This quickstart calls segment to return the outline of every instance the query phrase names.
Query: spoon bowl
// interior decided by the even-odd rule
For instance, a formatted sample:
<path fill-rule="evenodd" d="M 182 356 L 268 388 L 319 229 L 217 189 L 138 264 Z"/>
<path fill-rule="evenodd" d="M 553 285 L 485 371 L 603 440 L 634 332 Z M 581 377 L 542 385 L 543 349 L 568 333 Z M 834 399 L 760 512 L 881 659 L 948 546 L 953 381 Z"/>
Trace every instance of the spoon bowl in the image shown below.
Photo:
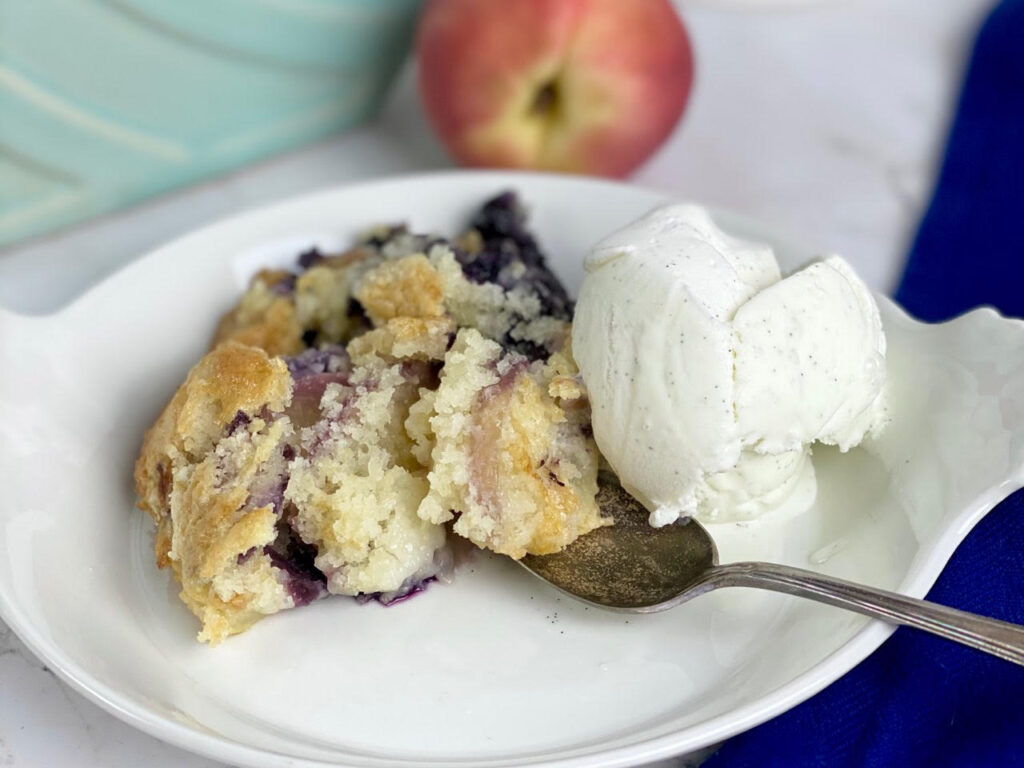
<path fill-rule="evenodd" d="M 699 523 L 689 518 L 660 528 L 649 526 L 647 510 L 620 485 L 614 474 L 602 470 L 599 476 L 598 504 L 604 515 L 613 518 L 614 525 L 597 529 L 578 539 L 560 552 L 542 556 L 528 555 L 519 562 L 537 576 L 574 597 L 605 608 L 635 612 L 659 611 L 678 603 L 681 595 L 691 596 L 690 591 L 719 560 L 713 539 Z"/>
<path fill-rule="evenodd" d="M 658 528 L 649 526 L 647 510 L 621 486 L 613 473 L 600 472 L 598 505 L 615 523 L 587 534 L 557 553 L 543 556 L 526 555 L 520 562 L 530 572 L 570 596 L 602 608 L 635 613 L 660 612 L 718 588 L 727 586 L 758 588 L 800 596 L 901 625 L 911 626 L 1024 666 L 1024 627 L 790 566 L 757 562 L 718 564 L 718 554 L 712 537 L 699 522 L 691 518 Z"/>

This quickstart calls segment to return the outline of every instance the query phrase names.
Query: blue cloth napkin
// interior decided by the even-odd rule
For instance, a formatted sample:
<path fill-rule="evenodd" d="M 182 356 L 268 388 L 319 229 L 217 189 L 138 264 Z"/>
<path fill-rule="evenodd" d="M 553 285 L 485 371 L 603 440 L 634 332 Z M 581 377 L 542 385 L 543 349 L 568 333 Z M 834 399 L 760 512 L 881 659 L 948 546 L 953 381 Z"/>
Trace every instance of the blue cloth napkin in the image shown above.
<path fill-rule="evenodd" d="M 1024 669 L 912 630 L 900 629 L 871 657 L 820 694 L 779 717 L 727 742 L 706 764 L 706 768 L 765 768 L 769 766 L 897 766 L 1024 767 Z M 895 298 L 913 314 L 925 320 L 943 321 L 981 304 L 993 305 L 1008 316 L 1024 315 L 1024 0 L 1005 0 L 997 5 L 979 32 L 934 198 L 920 228 Z M 1024 624 L 1024 494 L 1013 495 L 988 515 L 964 541 L 928 596 L 933 601 Z"/>

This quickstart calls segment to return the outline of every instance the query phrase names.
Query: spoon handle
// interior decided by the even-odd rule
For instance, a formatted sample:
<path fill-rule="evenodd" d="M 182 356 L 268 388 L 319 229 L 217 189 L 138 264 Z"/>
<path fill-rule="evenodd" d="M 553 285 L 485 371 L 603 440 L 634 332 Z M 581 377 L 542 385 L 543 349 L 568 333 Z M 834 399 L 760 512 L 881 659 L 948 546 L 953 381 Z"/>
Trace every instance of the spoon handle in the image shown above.
<path fill-rule="evenodd" d="M 1024 665 L 1024 627 L 880 589 L 868 587 L 818 573 L 783 565 L 757 562 L 723 564 L 712 569 L 704 586 L 710 588 L 730 586 L 760 588 L 808 598 L 893 623 L 910 626 L 988 653 L 1017 664 Z"/>

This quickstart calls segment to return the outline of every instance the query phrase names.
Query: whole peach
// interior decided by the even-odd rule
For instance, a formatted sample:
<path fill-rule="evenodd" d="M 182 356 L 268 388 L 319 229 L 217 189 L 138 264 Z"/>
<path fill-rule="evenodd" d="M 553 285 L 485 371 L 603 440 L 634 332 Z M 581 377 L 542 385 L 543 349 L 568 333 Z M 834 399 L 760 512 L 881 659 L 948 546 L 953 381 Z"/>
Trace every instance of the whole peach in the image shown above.
<path fill-rule="evenodd" d="M 668 0 L 429 0 L 421 19 L 417 36 L 420 92 L 427 115 L 441 140 L 457 160 L 464 165 L 528 168 L 624 177 L 649 157 L 670 133 L 685 108 L 693 76 L 693 61 L 686 29 Z"/>

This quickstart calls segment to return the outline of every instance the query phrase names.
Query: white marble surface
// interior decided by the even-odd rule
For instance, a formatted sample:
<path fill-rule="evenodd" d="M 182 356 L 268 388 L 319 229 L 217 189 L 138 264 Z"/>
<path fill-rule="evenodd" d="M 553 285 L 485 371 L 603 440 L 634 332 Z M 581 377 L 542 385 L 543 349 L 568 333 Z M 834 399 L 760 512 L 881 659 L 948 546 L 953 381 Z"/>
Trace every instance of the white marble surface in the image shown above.
<path fill-rule="evenodd" d="M 906 247 L 928 195 L 973 32 L 992 0 L 834 0 L 785 9 L 770 1 L 733 6 L 708 0 L 682 4 L 693 35 L 700 72 L 689 111 L 671 140 L 635 178 L 638 183 L 753 215 L 849 258 L 872 286 L 886 291 L 897 279 Z M 413 81 L 407 71 L 379 119 L 358 131 L 57 235 L 0 252 L 0 305 L 34 315 L 58 308 L 93 283 L 162 242 L 202 224 L 258 204 L 321 187 L 378 176 L 448 167 L 448 161 L 419 116 Z M 61 684 L 0 622 L 0 766 L 147 766 L 151 768 L 205 768 L 216 764 L 183 752 L 125 726 Z"/>

